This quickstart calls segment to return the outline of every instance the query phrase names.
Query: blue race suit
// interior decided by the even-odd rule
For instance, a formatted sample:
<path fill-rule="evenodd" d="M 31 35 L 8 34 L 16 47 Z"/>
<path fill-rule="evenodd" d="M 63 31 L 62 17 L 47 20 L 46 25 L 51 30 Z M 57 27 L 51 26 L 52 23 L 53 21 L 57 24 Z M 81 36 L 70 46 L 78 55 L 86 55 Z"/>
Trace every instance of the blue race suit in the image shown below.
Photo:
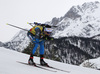
<path fill-rule="evenodd" d="M 33 43 L 35 44 L 34 49 L 33 47 L 32 54 L 34 55 L 36 50 L 39 44 L 40 46 L 40 55 L 44 55 L 44 40 L 40 38 L 41 30 L 38 28 L 36 28 L 35 31 L 36 32 L 35 37 L 32 33 L 28 32 L 27 34 L 30 39 L 32 42 Z"/>

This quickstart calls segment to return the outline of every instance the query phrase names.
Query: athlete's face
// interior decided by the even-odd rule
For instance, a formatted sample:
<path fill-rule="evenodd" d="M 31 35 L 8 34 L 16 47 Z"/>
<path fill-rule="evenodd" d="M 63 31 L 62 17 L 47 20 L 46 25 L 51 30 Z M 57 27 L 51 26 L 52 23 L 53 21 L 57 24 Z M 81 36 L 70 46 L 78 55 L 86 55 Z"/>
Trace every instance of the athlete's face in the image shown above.
<path fill-rule="evenodd" d="M 44 30 L 44 34 L 49 36 L 51 34 L 52 30 L 51 28 L 45 28 Z"/>

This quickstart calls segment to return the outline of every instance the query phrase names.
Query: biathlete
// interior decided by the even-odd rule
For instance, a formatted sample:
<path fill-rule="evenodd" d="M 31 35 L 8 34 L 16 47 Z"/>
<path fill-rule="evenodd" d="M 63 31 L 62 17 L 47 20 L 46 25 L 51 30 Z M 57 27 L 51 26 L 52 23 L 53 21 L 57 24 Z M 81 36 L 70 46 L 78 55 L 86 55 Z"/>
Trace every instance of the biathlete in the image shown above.
<path fill-rule="evenodd" d="M 53 40 L 52 36 L 51 38 L 50 36 L 52 31 L 51 26 L 44 24 L 42 24 L 34 22 L 35 26 L 28 31 L 27 35 L 31 41 L 31 42 L 35 44 L 34 48 L 33 49 L 31 54 L 30 55 L 28 62 L 28 64 L 32 65 L 36 65 L 36 64 L 33 59 L 34 55 L 35 57 L 35 52 L 39 44 L 40 46 L 40 64 L 44 66 L 44 65 L 48 65 L 44 60 L 44 50 L 45 52 L 44 48 L 44 44 L 45 40 Z"/>

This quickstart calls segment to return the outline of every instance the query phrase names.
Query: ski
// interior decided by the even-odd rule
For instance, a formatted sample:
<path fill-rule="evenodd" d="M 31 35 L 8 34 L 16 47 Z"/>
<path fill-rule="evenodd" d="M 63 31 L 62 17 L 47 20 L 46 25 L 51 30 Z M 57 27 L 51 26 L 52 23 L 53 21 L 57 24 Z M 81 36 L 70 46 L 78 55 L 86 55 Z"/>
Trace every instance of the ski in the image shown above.
<path fill-rule="evenodd" d="M 53 69 L 60 71 L 61 71 L 65 72 L 70 73 L 70 71 L 68 71 L 57 68 L 56 68 L 48 65 L 43 67 L 47 67 Z M 37 65 L 42 66 L 41 64 L 37 64 Z"/>
<path fill-rule="evenodd" d="M 27 63 L 17 61 L 18 63 L 31 66 L 38 68 L 45 70 L 52 72 L 58 72 L 56 71 L 50 70 L 37 65 L 33 66 L 35 65 L 30 65 Z"/>

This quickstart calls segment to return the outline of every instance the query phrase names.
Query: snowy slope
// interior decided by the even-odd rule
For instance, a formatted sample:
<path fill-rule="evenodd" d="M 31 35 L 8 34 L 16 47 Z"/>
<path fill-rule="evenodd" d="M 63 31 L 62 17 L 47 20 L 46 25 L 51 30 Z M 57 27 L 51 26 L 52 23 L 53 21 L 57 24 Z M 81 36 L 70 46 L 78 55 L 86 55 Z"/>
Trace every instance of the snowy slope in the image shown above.
<path fill-rule="evenodd" d="M 54 72 L 50 72 L 45 70 L 39 69 L 34 67 L 21 64 L 16 62 L 16 61 L 27 62 L 27 61 L 29 57 L 30 56 L 22 53 L 21 53 L 11 50 L 10 50 L 0 47 L 0 59 L 1 57 L 0 62 L 0 74 L 41 74 L 39 73 L 46 74 L 100 74 L 100 71 L 99 70 L 95 70 L 87 68 L 77 66 L 71 65 L 66 64 L 50 60 L 45 59 L 45 61 L 49 63 L 49 65 L 51 65 L 58 68 L 65 70 L 72 71 L 69 73 L 62 72 L 60 71 Z M 35 62 L 39 63 L 39 58 L 37 57 L 35 57 Z"/>

